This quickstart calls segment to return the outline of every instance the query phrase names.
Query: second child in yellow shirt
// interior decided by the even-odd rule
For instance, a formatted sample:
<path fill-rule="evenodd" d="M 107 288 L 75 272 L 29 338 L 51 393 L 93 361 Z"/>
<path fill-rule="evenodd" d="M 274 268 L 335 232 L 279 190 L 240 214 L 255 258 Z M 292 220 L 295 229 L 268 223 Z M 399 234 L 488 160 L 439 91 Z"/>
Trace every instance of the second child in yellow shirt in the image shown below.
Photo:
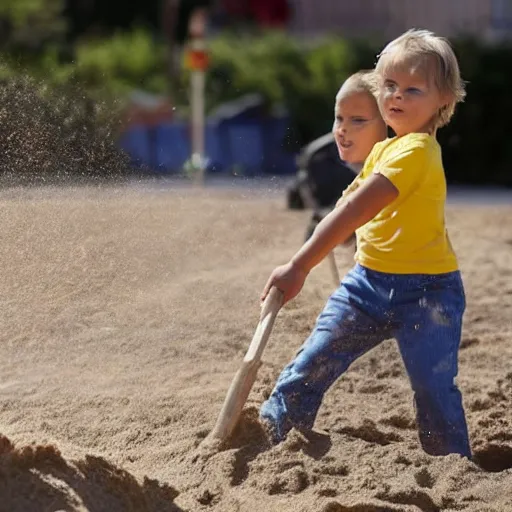
<path fill-rule="evenodd" d="M 356 263 L 327 302 L 311 334 L 290 364 L 283 369 L 269 398 L 261 407 L 260 416 L 269 428 L 275 442 L 282 440 L 291 428 L 311 429 L 326 391 L 356 359 L 389 338 L 396 338 L 414 393 L 420 442 L 427 453 L 434 455 L 459 454 L 471 458 L 471 453 L 461 395 L 455 383 L 465 297 L 456 257 L 450 244 L 445 225 L 446 185 L 439 146 L 435 138 L 436 130 L 448 123 L 458 102 L 462 101 L 465 93 L 456 58 L 448 42 L 427 31 L 411 30 L 388 44 L 379 57 L 375 71 L 378 82 L 378 99 L 381 115 L 397 136 L 374 145 L 361 173 L 337 207 L 322 220 L 311 237 L 289 261 L 272 272 L 262 293 L 263 300 L 273 285 L 283 291 L 285 304 L 299 293 L 309 272 L 336 246 L 346 241 L 355 229 L 357 237 Z"/>

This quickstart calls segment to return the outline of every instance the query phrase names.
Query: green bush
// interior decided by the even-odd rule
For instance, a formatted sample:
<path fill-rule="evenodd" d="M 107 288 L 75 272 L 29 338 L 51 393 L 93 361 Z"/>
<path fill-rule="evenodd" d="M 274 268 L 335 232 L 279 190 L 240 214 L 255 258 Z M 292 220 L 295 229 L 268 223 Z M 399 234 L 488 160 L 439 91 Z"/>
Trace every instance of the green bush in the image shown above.
<path fill-rule="evenodd" d="M 8 19 L 13 26 L 17 28 L 28 28 L 30 24 L 36 21 L 40 22 L 43 20 L 52 25 L 57 20 L 62 9 L 63 0 L 3 0 L 0 4 L 0 16 Z"/>
<path fill-rule="evenodd" d="M 149 92 L 162 93 L 166 91 L 167 85 L 165 71 L 164 47 L 152 39 L 148 32 L 138 29 L 128 33 L 116 33 L 109 40 L 84 41 L 79 44 L 76 49 L 73 71 L 74 79 L 88 89 L 103 91 L 114 97 L 122 97 L 130 93 L 134 88 L 143 89 Z"/>
<path fill-rule="evenodd" d="M 61 15 L 64 4 L 63 0 L 1 0 L 0 5 L 0 48 L 4 57 L 23 66 L 37 65 L 38 61 L 45 52 L 47 46 L 62 39 L 65 31 L 65 21 Z"/>
<path fill-rule="evenodd" d="M 45 51 L 35 59 L 25 55 L 3 53 L 0 65 L 0 76 L 4 77 L 28 74 L 49 87 L 59 87 L 71 84 L 79 86 L 91 96 L 105 100 L 123 99 L 134 89 L 142 89 L 149 92 L 166 93 L 167 83 L 165 72 L 164 48 L 162 44 L 154 41 L 148 33 L 141 28 L 130 32 L 113 34 L 109 39 L 85 40 L 76 44 L 73 62 L 62 62 L 60 49 L 57 43 L 47 45 Z"/>
<path fill-rule="evenodd" d="M 487 46 L 470 39 L 460 39 L 453 44 L 459 59 L 463 78 L 467 81 L 467 97 L 465 102 L 459 106 L 451 123 L 439 132 L 439 139 L 443 147 L 443 154 L 448 177 L 452 181 L 463 183 L 488 183 L 512 185 L 512 146 L 508 143 L 509 121 L 512 117 L 512 98 L 508 70 L 512 68 L 512 44 L 504 43 L 494 46 Z"/>

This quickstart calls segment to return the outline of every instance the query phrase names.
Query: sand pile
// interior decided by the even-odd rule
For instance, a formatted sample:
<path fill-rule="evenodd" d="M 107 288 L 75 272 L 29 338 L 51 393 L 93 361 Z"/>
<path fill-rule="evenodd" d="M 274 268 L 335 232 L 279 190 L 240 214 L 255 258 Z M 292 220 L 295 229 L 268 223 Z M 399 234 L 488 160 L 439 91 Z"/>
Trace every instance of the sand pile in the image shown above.
<path fill-rule="evenodd" d="M 179 493 L 172 487 L 147 478 L 140 482 L 126 471 L 113 465 L 101 457 L 87 456 L 81 460 L 69 462 L 64 459 L 58 449 L 53 445 L 39 445 L 17 448 L 3 435 L 0 439 L 0 494 L 2 498 L 1 510 L 10 511 L 49 510 L 106 510 L 161 511 L 176 512 L 181 509 L 173 505 L 173 500 Z"/>

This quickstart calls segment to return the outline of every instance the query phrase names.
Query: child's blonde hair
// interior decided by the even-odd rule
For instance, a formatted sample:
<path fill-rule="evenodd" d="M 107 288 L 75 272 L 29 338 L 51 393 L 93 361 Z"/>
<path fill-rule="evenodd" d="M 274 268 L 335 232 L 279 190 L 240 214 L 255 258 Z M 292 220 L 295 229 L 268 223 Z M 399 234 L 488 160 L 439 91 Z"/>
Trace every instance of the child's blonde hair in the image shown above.
<path fill-rule="evenodd" d="M 377 77 L 374 70 L 362 70 L 353 74 L 348 78 L 344 82 L 340 88 L 336 96 L 336 105 L 341 97 L 351 94 L 364 92 L 375 98 L 377 97 L 378 85 Z"/>
<path fill-rule="evenodd" d="M 445 126 L 453 116 L 457 104 L 465 99 L 465 84 L 461 77 L 458 61 L 449 42 L 444 38 L 438 36 L 427 30 L 411 29 L 388 44 L 378 57 L 375 71 L 381 76 L 387 69 L 405 68 L 423 71 L 430 81 L 432 81 L 440 92 L 449 96 L 449 102 L 439 110 L 434 121 L 434 129 Z"/>

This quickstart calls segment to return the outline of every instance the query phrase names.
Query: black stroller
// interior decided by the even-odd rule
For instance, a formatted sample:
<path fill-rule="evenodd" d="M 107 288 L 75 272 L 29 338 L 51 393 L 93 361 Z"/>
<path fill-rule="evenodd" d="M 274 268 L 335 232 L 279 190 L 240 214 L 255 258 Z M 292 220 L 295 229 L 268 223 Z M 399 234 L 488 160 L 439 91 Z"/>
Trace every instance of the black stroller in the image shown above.
<path fill-rule="evenodd" d="M 313 213 L 306 230 L 305 241 L 309 239 L 319 223 L 333 208 L 347 186 L 351 184 L 357 174 L 350 167 L 340 160 L 333 134 L 328 133 L 305 146 L 297 158 L 298 171 L 296 181 L 288 190 L 288 208 L 293 209 L 312 209 Z M 339 285 L 339 274 L 333 252 L 330 252 L 328 259 L 334 284 Z M 346 246 L 354 244 L 355 236 L 344 244 Z"/>
<path fill-rule="evenodd" d="M 318 224 L 326 214 L 332 210 L 345 189 L 354 179 L 356 174 L 350 167 L 340 160 L 334 137 L 330 132 L 314 140 L 303 148 L 297 159 L 298 172 L 295 182 L 288 190 L 288 208 L 293 209 L 313 209 L 313 215 L 307 227 L 305 241 L 309 238 Z"/>

